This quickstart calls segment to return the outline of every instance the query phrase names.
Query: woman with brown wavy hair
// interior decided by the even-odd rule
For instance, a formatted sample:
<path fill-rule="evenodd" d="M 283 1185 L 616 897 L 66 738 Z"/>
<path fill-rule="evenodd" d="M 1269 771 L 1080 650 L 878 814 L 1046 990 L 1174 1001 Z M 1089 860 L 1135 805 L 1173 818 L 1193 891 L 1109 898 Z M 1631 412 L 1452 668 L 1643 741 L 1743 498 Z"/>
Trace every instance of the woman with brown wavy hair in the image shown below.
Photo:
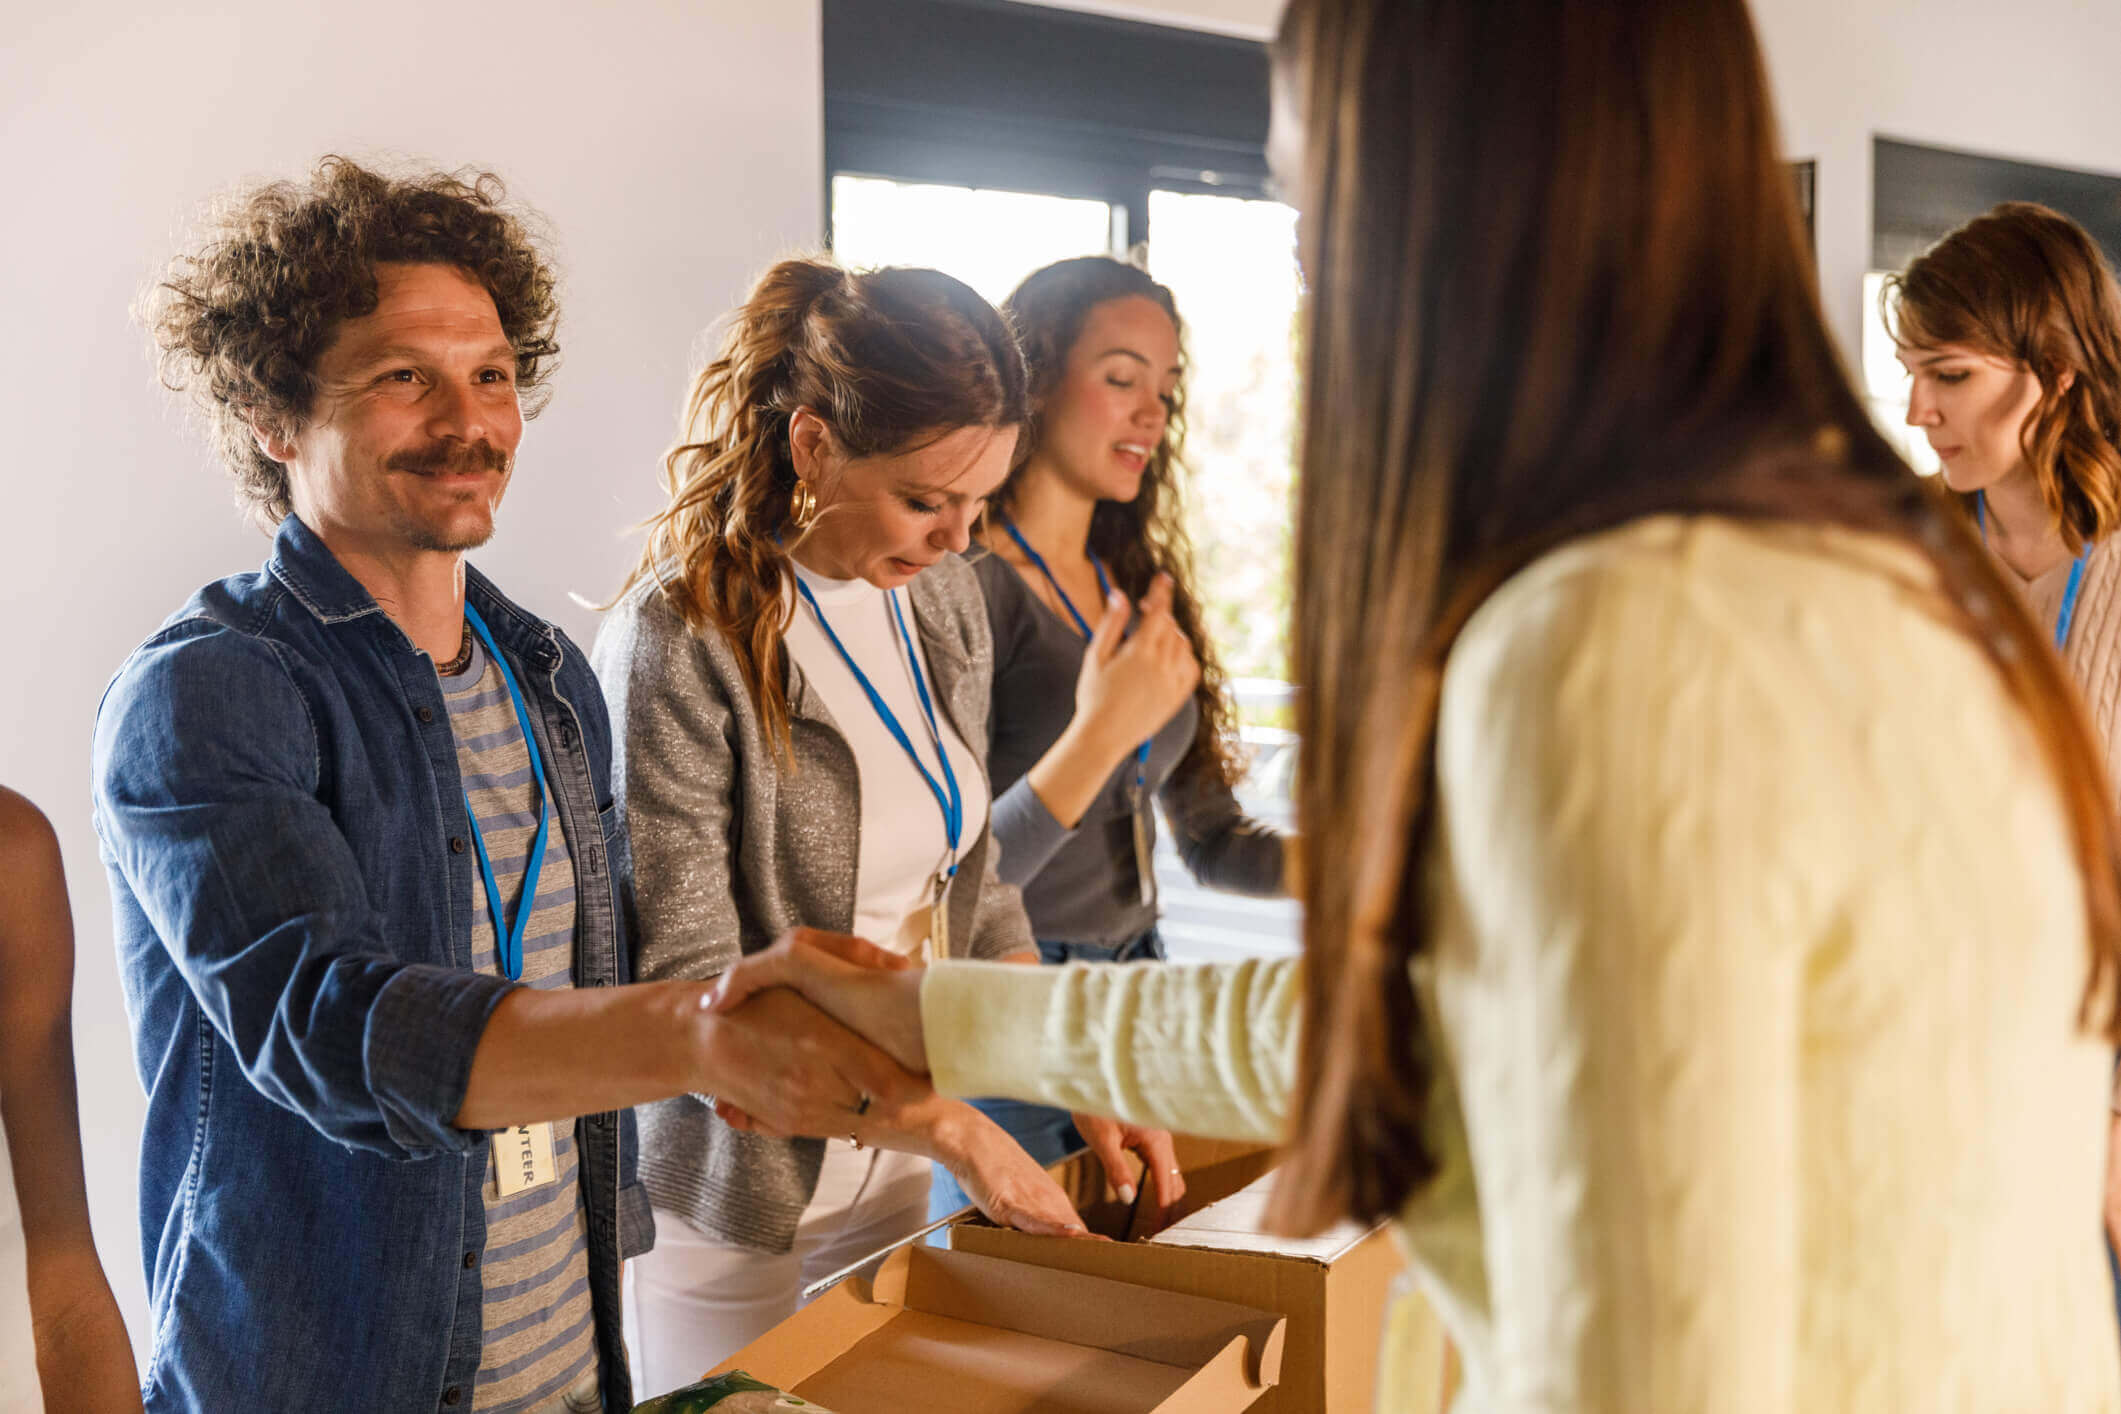
<path fill-rule="evenodd" d="M 1286 1140 L 1273 1216 L 1297 1232 L 1343 1217 L 1395 1220 L 1417 1281 L 1464 1358 L 1464 1411 L 2121 1410 L 2103 1263 L 2089 1236 L 2121 959 L 2121 878 L 2106 771 L 2061 665 L 1956 508 L 1911 474 L 1872 426 L 1825 330 L 1744 0 L 1291 0 L 1277 42 L 1274 163 L 1297 201 L 1307 290 L 1296 632 L 1305 957 L 1225 968 L 928 968 L 924 974 L 867 972 L 797 944 L 727 979 L 721 1000 L 785 979 L 950 1092 L 1072 1098 L 1150 1123 Z M 1433 1409 L 1410 1302 L 1388 1330 L 1380 1408 Z"/>
<path fill-rule="evenodd" d="M 1940 459 L 1944 483 L 1970 501 L 1984 540 L 2038 623 L 2046 626 L 2088 705 L 2111 772 L 2121 767 L 2121 573 L 2111 537 L 2121 518 L 2121 289 L 2091 235 L 2070 218 L 2035 203 L 2004 203 L 1950 234 L 1885 283 L 1882 311 L 1911 379 L 1908 424 L 1920 428 Z M 2121 1240 L 2121 1102 L 2110 1118 L 2104 1221 L 2110 1242 Z"/>
<path fill-rule="evenodd" d="M 664 464 L 669 500 L 592 652 L 620 731 L 613 776 L 632 839 L 641 976 L 710 979 L 796 923 L 856 932 L 907 954 L 1035 960 L 1018 892 L 996 877 L 983 764 L 992 652 L 981 596 L 963 560 L 971 524 L 1008 469 L 1026 409 L 1021 357 L 1001 317 L 966 285 L 934 271 L 895 268 L 854 274 L 824 260 L 791 259 L 765 271 L 690 393 L 683 438 Z M 985 1117 L 908 1079 L 902 1094 L 865 1096 L 840 1133 L 820 1139 L 732 1129 L 706 1096 L 683 1096 L 641 1109 L 641 1173 L 657 1212 L 658 1247 L 635 1262 L 626 1311 L 642 1389 L 650 1394 L 686 1382 L 796 1309 L 803 1286 L 915 1230 L 925 1218 L 930 1160 L 950 1170 L 993 1218 L 1040 1231 L 1082 1230 L 1062 1191 Z"/>
<path fill-rule="evenodd" d="M 1060 261 L 1030 274 L 1002 304 L 1025 352 L 1033 411 L 1012 472 L 995 496 L 973 567 L 986 602 L 996 653 L 988 764 L 1003 879 L 1021 887 L 1043 962 L 1134 962 L 1164 958 L 1152 856 L 1157 836 L 1152 802 L 1161 802 L 1188 870 L 1205 885 L 1261 897 L 1282 893 L 1284 838 L 1243 812 L 1232 791 L 1240 775 L 1224 679 L 1204 629 L 1179 505 L 1185 374 L 1179 313 L 1170 290 L 1128 263 L 1097 256 Z M 1079 1130 L 1065 1110 L 1005 1099 L 976 1103 L 1043 1163 L 1090 1143 L 1116 1167 L 1122 1146 L 1138 1147 L 1158 1203 L 1175 1202 L 1184 1187 L 1163 1134 Z M 956 1183 L 940 1172 L 930 1212 L 937 1216 L 964 1203 Z"/>

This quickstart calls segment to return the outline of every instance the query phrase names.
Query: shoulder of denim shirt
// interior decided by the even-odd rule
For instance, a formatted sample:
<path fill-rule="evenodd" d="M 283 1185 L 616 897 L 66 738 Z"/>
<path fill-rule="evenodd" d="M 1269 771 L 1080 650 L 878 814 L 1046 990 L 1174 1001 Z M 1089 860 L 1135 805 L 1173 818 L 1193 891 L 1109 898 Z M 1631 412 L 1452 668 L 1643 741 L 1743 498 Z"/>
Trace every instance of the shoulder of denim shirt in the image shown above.
<path fill-rule="evenodd" d="M 218 580 L 202 587 L 130 652 L 114 674 L 105 695 L 146 659 L 174 653 L 203 665 L 223 653 L 247 654 L 260 651 L 276 656 L 262 641 L 247 650 L 245 641 L 264 640 L 287 592 L 269 574 L 259 571 Z"/>
<path fill-rule="evenodd" d="M 222 743 L 248 759 L 285 756 L 290 774 L 309 780 L 319 769 L 316 715 L 297 678 L 297 652 L 270 631 L 278 590 L 261 582 L 261 576 L 246 576 L 248 593 L 233 580 L 206 587 L 130 654 L 107 685 L 97 712 L 94 753 L 97 778 L 109 784 L 111 773 L 180 753 L 197 763 Z"/>

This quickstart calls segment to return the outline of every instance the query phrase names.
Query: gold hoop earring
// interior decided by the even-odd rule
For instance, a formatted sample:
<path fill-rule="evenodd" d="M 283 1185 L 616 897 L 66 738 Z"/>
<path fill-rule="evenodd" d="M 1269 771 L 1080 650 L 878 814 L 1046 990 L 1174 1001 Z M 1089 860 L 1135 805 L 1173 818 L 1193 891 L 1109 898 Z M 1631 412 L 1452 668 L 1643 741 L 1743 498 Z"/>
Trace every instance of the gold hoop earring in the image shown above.
<path fill-rule="evenodd" d="M 789 512 L 790 523 L 798 532 L 807 530 L 816 517 L 818 509 L 817 499 L 813 488 L 805 481 L 799 479 L 791 496 Z"/>

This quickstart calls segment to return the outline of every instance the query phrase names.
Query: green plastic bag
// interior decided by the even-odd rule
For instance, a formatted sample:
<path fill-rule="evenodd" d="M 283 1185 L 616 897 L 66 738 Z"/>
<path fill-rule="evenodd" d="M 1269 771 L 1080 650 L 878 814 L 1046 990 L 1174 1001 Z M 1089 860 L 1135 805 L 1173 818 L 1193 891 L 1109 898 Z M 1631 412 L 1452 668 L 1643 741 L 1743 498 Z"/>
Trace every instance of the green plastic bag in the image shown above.
<path fill-rule="evenodd" d="M 765 1383 L 739 1370 L 670 1392 L 635 1406 L 634 1414 L 740 1414 L 780 1414 L 784 1411 L 805 1411 L 809 1414 L 831 1414 L 817 1405 Z"/>

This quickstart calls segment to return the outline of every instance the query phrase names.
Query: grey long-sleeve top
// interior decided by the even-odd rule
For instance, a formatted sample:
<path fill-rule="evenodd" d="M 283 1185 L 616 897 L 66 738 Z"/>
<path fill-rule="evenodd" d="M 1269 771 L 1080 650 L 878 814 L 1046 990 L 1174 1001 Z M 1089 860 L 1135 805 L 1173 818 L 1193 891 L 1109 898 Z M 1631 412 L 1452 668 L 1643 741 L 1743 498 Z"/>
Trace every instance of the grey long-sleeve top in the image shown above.
<path fill-rule="evenodd" d="M 1130 800 L 1137 765 L 1132 753 L 1121 763 L 1074 828 L 1064 828 L 1023 778 L 1061 735 L 1074 712 L 1075 688 L 1086 644 L 1076 627 L 1057 616 L 1002 558 L 974 551 L 972 569 L 985 600 L 995 653 L 987 764 L 995 798 L 991 827 L 1001 846 L 1001 878 L 1020 887 L 1035 935 L 1044 940 L 1115 947 L 1138 936 L 1156 923 L 1156 907 L 1142 902 L 1136 868 Z M 1284 844 L 1278 832 L 1246 816 L 1228 787 L 1213 779 L 1182 782 L 1172 776 L 1199 729 L 1199 711 L 1191 699 L 1153 738 L 1145 775 L 1172 828 L 1179 854 L 1197 880 L 1211 887 L 1265 898 L 1283 893 Z"/>
<path fill-rule="evenodd" d="M 789 770 L 772 752 L 733 655 L 719 635 L 690 632 L 653 582 L 645 582 L 613 606 L 591 653 L 614 723 L 613 791 L 629 825 L 636 895 L 636 974 L 641 980 L 710 979 L 796 924 L 846 931 L 854 917 L 861 811 L 856 760 L 821 698 L 791 659 L 785 663 L 795 769 Z M 641 1176 L 656 1206 L 680 1213 L 705 1234 L 761 1250 L 786 1252 L 816 1184 L 825 1145 L 818 1139 L 772 1139 L 731 1130 L 696 1096 L 682 1096 L 639 1108 Z M 971 569 L 948 555 L 907 587 L 940 709 L 977 759 L 985 756 L 993 649 L 986 613 Z M 984 827 L 962 857 L 948 903 L 953 954 L 992 960 L 1035 946 L 1017 890 L 997 877 L 992 830 Z"/>

